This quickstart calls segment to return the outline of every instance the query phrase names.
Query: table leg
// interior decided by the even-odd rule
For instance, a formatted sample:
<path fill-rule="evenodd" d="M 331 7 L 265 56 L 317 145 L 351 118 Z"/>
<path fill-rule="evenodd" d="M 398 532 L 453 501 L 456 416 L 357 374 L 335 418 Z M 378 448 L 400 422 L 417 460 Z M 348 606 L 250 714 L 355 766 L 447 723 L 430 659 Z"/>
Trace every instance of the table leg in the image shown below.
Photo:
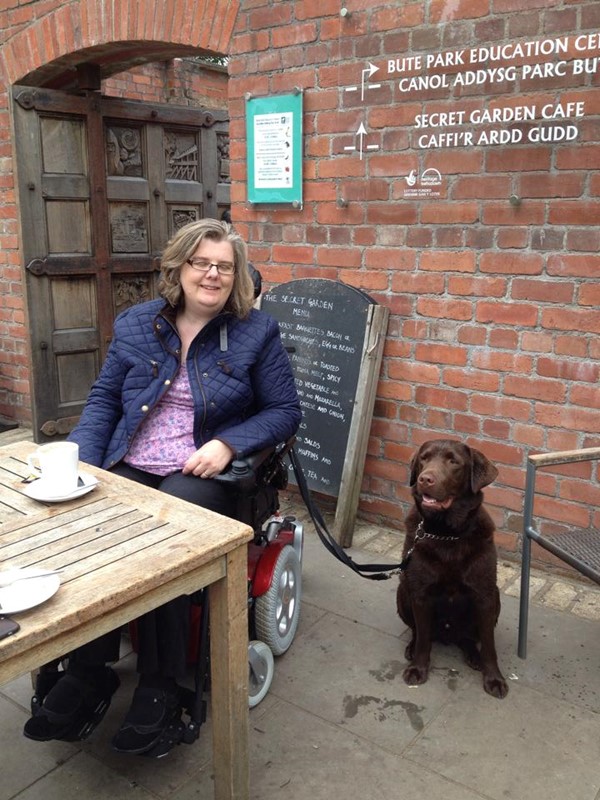
<path fill-rule="evenodd" d="M 249 726 L 248 705 L 248 632 L 247 609 L 247 548 L 245 544 L 228 554 L 226 577 L 209 586 L 210 600 L 211 701 L 213 738 L 213 761 L 215 777 L 215 800 L 249 800 L 249 784 L 248 731 Z"/>

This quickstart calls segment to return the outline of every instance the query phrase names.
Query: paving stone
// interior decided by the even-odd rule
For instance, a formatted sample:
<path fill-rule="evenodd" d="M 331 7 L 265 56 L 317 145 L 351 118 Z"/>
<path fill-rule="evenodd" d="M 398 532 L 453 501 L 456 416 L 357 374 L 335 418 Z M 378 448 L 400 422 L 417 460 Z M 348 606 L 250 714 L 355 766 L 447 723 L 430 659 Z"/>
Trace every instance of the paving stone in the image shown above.
<path fill-rule="evenodd" d="M 519 578 L 520 572 L 512 565 L 504 563 L 499 563 L 497 569 L 497 582 L 500 589 L 503 590 Z"/>
<path fill-rule="evenodd" d="M 391 561 L 398 561 L 398 562 L 402 559 L 403 551 L 403 543 L 399 543 L 389 549 L 386 553 L 386 557 Z"/>
<path fill-rule="evenodd" d="M 596 714 L 551 697 L 541 695 L 537 689 L 514 683 L 507 697 L 499 702 L 481 692 L 464 689 L 453 698 L 404 755 L 411 760 L 469 788 L 495 800 L 539 797 L 545 800 L 593 800 L 600 789 L 600 740 L 598 736 L 599 722 Z M 468 703 L 463 702 L 468 691 Z"/>
<path fill-rule="evenodd" d="M 367 549 L 368 544 L 375 540 L 378 535 L 372 528 L 367 528 L 363 529 L 355 529 L 352 539 L 352 546 L 354 547 Z"/>
<path fill-rule="evenodd" d="M 546 584 L 546 578 L 530 575 L 530 599 L 537 595 Z M 515 581 L 504 590 L 505 594 L 515 597 L 520 597 L 520 581 Z"/>
<path fill-rule="evenodd" d="M 381 534 L 369 541 L 363 546 L 370 552 L 379 553 L 386 553 L 391 549 L 398 545 L 399 538 L 397 534 L 391 533 Z"/>
<path fill-rule="evenodd" d="M 584 617 L 588 619 L 600 620 L 600 592 L 585 590 L 580 595 L 572 608 L 572 612 L 578 616 Z"/>
<path fill-rule="evenodd" d="M 564 611 L 568 609 L 577 598 L 578 594 L 577 590 L 570 584 L 563 582 L 555 581 L 543 595 L 541 599 L 542 604 L 548 607 Z"/>

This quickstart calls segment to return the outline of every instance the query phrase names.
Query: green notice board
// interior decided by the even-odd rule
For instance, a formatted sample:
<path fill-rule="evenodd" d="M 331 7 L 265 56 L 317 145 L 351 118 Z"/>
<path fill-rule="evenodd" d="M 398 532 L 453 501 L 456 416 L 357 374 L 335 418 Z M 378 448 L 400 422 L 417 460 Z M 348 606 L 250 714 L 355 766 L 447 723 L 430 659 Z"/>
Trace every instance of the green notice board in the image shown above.
<path fill-rule="evenodd" d="M 302 208 L 302 91 L 296 93 L 259 97 L 247 97 L 246 104 L 248 200 L 252 204 L 266 203 L 289 204 L 297 208 Z"/>

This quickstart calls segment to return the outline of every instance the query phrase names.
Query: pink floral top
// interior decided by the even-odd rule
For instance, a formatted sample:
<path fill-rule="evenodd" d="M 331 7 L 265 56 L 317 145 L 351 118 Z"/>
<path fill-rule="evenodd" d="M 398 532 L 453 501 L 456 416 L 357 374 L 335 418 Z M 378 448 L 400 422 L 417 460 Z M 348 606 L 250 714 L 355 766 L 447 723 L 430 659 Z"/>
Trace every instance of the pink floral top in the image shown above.
<path fill-rule="evenodd" d="M 193 401 L 186 365 L 182 364 L 180 369 L 169 390 L 141 425 L 124 460 L 132 466 L 150 473 L 166 476 L 181 469 L 187 460 L 197 449 L 193 437 L 194 410 Z"/>

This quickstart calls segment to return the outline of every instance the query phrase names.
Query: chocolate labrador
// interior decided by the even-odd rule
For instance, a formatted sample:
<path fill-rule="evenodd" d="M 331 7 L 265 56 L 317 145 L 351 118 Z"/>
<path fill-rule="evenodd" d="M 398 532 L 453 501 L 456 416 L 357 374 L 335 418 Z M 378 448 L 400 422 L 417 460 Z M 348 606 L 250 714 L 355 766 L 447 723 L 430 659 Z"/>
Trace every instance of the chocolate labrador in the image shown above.
<path fill-rule="evenodd" d="M 498 667 L 494 636 L 494 630 L 500 611 L 500 599 L 496 581 L 497 557 L 493 539 L 494 523 L 483 505 L 482 489 L 497 477 L 498 470 L 480 451 L 452 440 L 433 440 L 424 443 L 412 458 L 410 481 L 414 503 L 405 520 L 407 534 L 404 547 L 404 558 L 410 553 L 410 560 L 400 579 L 397 595 L 397 609 L 402 620 L 411 628 L 412 636 L 404 654 L 409 663 L 402 676 L 407 684 L 423 684 L 428 678 L 432 640 L 458 644 L 469 666 L 482 672 L 485 691 L 497 698 L 504 698 L 508 692 L 508 686 Z"/>

